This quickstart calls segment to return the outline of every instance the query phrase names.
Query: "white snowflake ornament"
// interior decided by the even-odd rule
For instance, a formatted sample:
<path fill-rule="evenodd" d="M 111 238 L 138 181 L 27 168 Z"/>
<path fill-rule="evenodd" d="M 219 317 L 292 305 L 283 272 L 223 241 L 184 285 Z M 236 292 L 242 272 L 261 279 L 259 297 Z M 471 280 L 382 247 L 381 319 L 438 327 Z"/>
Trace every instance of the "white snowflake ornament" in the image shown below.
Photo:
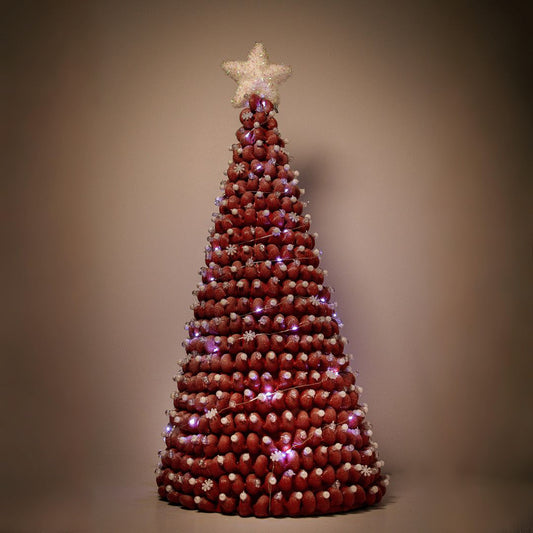
<path fill-rule="evenodd" d="M 207 479 L 203 482 L 202 486 L 202 490 L 205 492 L 207 492 L 212 489 L 214 485 L 213 480 L 209 479 Z"/>
<path fill-rule="evenodd" d="M 242 163 L 237 163 L 234 168 L 236 174 L 239 175 L 244 174 L 245 170 L 245 165 Z"/>
<path fill-rule="evenodd" d="M 236 245 L 232 244 L 230 244 L 226 249 L 227 254 L 230 256 L 232 256 L 236 254 L 237 253 L 237 249 Z"/>
<path fill-rule="evenodd" d="M 320 305 L 320 301 L 318 297 L 316 295 L 312 295 L 309 299 L 310 303 L 314 306 L 318 306 Z"/>
<path fill-rule="evenodd" d="M 360 471 L 361 475 L 365 476 L 369 476 L 373 474 L 373 469 L 370 467 L 366 465 L 362 465 Z"/>
<path fill-rule="evenodd" d="M 255 339 L 256 335 L 257 334 L 253 331 L 250 330 L 246 331 L 245 331 L 243 335 L 243 339 L 246 341 L 252 341 Z"/>

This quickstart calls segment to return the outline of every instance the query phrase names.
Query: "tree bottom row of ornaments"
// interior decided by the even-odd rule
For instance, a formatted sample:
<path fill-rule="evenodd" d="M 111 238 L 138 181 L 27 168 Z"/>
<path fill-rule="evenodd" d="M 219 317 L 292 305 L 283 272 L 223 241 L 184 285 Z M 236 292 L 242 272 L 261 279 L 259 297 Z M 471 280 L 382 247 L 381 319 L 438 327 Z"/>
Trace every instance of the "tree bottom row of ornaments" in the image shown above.
<path fill-rule="evenodd" d="M 215 499 L 178 491 L 171 485 L 159 485 L 158 490 L 160 498 L 172 504 L 176 504 L 188 509 L 227 514 L 237 514 L 241 516 L 267 517 L 272 516 L 276 517 L 289 516 L 293 517 L 331 514 L 352 511 L 379 503 L 386 492 L 387 479 L 383 479 L 380 483 L 366 488 L 358 484 L 340 487 L 331 486 L 330 490 L 293 492 L 288 496 L 280 492 L 260 495 L 254 497 L 243 492 L 240 497 L 230 496 L 222 493 Z"/>

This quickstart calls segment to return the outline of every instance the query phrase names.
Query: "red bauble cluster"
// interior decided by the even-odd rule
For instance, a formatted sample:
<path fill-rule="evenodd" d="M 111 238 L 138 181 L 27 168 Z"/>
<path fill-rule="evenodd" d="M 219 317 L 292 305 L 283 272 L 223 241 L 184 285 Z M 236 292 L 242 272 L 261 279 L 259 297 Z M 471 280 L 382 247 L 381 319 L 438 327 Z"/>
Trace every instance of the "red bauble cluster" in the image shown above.
<path fill-rule="evenodd" d="M 290 168 L 287 150 L 278 130 L 273 103 L 254 94 L 240 114 L 242 127 L 237 130 L 232 161 L 229 166 L 206 250 L 206 266 L 202 268 L 193 320 L 187 326 L 189 337 L 184 344 L 188 356 L 179 368 L 168 425 L 164 433 L 166 449 L 160 453 L 157 481 L 160 497 L 189 509 L 257 516 L 302 516 L 346 511 L 380 502 L 389 480 L 383 475 L 369 424 L 365 421 L 367 407 L 358 400 L 362 388 L 356 386 L 344 349 L 346 340 L 339 335 L 339 326 L 315 245 L 315 235 L 309 233 L 310 215 L 304 215 L 297 173 Z"/>

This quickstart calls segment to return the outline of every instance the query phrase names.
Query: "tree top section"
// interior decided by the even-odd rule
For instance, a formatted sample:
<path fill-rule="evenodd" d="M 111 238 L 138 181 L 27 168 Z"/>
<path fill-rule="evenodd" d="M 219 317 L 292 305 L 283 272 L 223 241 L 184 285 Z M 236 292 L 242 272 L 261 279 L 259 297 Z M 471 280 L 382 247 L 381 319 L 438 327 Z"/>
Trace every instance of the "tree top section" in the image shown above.
<path fill-rule="evenodd" d="M 257 94 L 262 97 L 269 99 L 276 107 L 279 103 L 279 95 L 278 88 L 279 84 L 287 79 L 291 73 L 291 67 L 284 65 L 272 64 L 269 60 L 265 47 L 262 43 L 256 43 L 248 55 L 247 61 L 227 61 L 223 62 L 222 67 L 228 76 L 237 82 L 238 86 L 235 94 L 232 100 L 232 104 L 236 107 L 243 107 L 246 103 L 247 99 L 253 94 Z"/>

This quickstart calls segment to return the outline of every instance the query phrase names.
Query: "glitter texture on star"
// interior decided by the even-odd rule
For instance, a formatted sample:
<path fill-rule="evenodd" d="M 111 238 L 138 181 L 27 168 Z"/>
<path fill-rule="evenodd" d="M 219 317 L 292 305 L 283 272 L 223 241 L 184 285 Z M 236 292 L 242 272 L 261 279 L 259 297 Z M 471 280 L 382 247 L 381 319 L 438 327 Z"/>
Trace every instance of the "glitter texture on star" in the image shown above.
<path fill-rule="evenodd" d="M 284 65 L 270 64 L 265 47 L 262 43 L 256 43 L 250 52 L 247 61 L 226 61 L 221 65 L 227 75 L 237 82 L 238 86 L 235 94 L 232 100 L 232 104 L 236 107 L 244 106 L 248 98 L 253 94 L 257 94 L 262 97 L 268 99 L 275 105 L 279 105 L 279 95 L 278 88 L 279 84 L 287 79 L 291 73 L 291 67 Z"/>

